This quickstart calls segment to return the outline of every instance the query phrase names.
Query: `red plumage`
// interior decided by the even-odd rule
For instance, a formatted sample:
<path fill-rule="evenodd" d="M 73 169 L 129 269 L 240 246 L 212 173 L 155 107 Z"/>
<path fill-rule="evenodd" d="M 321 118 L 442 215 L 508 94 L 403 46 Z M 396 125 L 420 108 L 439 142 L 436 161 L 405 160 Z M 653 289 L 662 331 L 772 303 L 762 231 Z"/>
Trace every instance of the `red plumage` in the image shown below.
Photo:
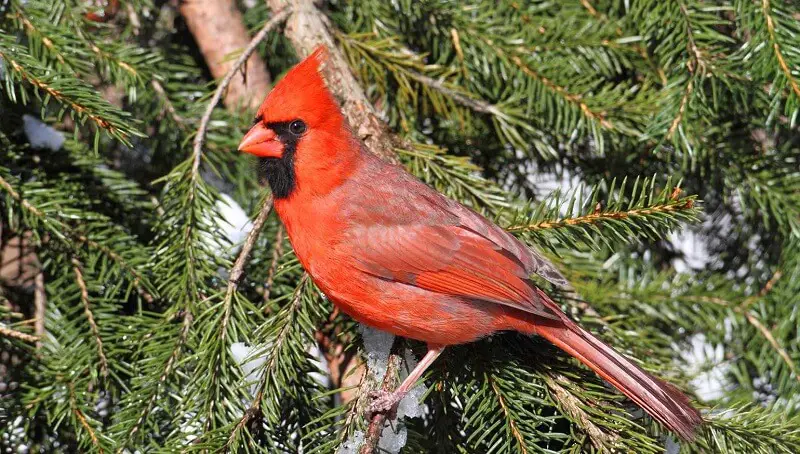
<path fill-rule="evenodd" d="M 529 279 L 535 274 L 561 286 L 566 280 L 546 260 L 493 223 L 468 208 L 441 195 L 399 167 L 386 163 L 365 150 L 347 126 L 336 102 L 318 71 L 327 51 L 319 49 L 285 75 L 260 107 L 258 122 L 243 140 L 240 149 L 264 158 L 275 197 L 275 209 L 286 228 L 297 257 L 321 290 L 343 311 L 362 323 L 402 336 L 427 342 L 433 351 L 422 363 L 423 369 L 412 374 L 418 377 L 444 346 L 469 342 L 505 329 L 541 335 L 588 366 L 677 434 L 690 440 L 702 418 L 678 389 L 652 376 L 571 321 L 552 300 Z M 414 382 L 400 387 L 401 394 Z"/>

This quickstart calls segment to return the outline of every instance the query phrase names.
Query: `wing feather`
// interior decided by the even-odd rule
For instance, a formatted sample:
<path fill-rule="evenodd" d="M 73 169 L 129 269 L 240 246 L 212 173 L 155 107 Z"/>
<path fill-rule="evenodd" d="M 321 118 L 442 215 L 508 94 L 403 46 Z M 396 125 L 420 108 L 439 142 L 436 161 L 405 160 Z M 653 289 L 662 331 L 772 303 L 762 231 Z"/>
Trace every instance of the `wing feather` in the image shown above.
<path fill-rule="evenodd" d="M 561 319 L 560 311 L 543 301 L 528 278 L 524 263 L 512 255 L 503 253 L 494 242 L 472 230 L 456 225 L 405 224 L 393 226 L 374 225 L 353 231 L 349 246 L 356 249 L 357 265 L 360 270 L 380 278 L 415 286 L 437 293 L 487 301 L 512 307 L 549 318 Z"/>

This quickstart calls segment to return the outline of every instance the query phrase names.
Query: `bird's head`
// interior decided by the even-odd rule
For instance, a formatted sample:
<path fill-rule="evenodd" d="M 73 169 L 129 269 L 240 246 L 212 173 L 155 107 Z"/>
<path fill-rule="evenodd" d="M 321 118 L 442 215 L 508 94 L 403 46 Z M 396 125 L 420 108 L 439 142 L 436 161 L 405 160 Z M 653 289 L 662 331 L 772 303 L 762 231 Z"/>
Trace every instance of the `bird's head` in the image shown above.
<path fill-rule="evenodd" d="M 276 197 L 287 197 L 296 184 L 295 169 L 299 161 L 325 161 L 325 156 L 336 137 L 342 134 L 344 119 L 337 103 L 320 74 L 320 68 L 329 55 L 326 47 L 320 46 L 308 57 L 288 71 L 266 97 L 259 109 L 253 126 L 240 142 L 238 150 L 260 157 L 260 171 L 270 185 Z"/>

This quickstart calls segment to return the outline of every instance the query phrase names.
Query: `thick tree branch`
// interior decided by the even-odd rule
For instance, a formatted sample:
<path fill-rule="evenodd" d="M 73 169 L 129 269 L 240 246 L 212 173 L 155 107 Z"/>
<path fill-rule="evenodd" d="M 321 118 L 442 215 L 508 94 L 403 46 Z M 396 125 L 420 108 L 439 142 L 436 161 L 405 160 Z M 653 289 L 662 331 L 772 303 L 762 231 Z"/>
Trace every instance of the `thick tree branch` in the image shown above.
<path fill-rule="evenodd" d="M 234 61 L 230 56 L 247 47 L 250 39 L 241 14 L 235 0 L 185 0 L 181 2 L 180 10 L 214 78 L 219 79 L 227 75 L 234 67 L 236 72 L 243 66 L 238 60 Z M 256 107 L 271 84 L 271 79 L 264 62 L 258 55 L 251 52 L 246 55 L 246 64 L 242 70 L 242 77 L 229 81 L 230 85 L 225 96 L 225 104 L 230 110 L 239 104 L 249 107 Z"/>
<path fill-rule="evenodd" d="M 372 454 L 376 452 L 378 444 L 386 422 L 387 415 L 382 413 L 377 413 L 372 416 L 366 432 L 364 442 L 358 454 Z M 396 350 L 397 342 L 397 338 L 395 338 L 395 342 L 388 360 L 387 367 L 381 386 L 382 391 L 390 392 L 394 391 L 398 384 L 396 379 L 398 372 L 400 363 L 402 359 Z"/>

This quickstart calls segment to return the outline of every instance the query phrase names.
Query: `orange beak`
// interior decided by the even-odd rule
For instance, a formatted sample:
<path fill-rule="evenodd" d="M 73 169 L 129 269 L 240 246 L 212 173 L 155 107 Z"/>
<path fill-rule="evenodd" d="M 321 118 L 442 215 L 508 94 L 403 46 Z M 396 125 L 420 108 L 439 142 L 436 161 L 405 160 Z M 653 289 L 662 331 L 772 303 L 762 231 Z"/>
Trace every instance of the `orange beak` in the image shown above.
<path fill-rule="evenodd" d="M 260 157 L 269 158 L 281 158 L 284 150 L 284 146 L 274 131 L 268 128 L 261 123 L 258 123 L 250 129 L 250 130 L 243 138 L 239 145 L 238 150 L 244 152 Z"/>

